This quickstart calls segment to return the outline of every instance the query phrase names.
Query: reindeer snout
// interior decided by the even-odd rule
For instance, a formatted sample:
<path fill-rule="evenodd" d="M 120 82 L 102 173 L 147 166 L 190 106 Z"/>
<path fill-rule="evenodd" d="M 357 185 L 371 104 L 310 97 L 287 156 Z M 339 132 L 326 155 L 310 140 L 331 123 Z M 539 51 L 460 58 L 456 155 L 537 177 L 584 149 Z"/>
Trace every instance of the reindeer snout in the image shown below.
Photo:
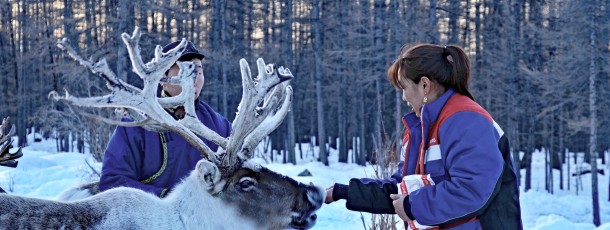
<path fill-rule="evenodd" d="M 312 228 L 315 224 L 317 219 L 317 215 L 312 213 L 310 214 L 312 215 L 305 215 L 300 217 L 293 217 L 293 220 L 291 224 L 291 227 L 295 229 L 308 229 Z"/>
<path fill-rule="evenodd" d="M 324 200 L 325 192 L 323 188 L 312 185 L 307 185 L 299 183 L 300 190 L 302 191 L 303 202 L 300 210 L 294 210 L 291 224 L 291 228 L 298 229 L 308 229 L 312 228 L 315 224 L 318 216 L 314 213 L 322 206 Z"/>

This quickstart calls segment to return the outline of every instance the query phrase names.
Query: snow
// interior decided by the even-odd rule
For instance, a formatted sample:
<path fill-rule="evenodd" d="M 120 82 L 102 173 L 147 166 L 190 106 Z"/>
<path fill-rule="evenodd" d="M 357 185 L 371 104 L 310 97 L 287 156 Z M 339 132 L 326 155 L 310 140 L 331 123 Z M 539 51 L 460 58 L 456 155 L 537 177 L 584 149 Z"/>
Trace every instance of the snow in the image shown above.
<path fill-rule="evenodd" d="M 521 202 L 523 223 L 525 229 L 539 230 L 561 230 L 565 229 L 602 230 L 610 230 L 610 206 L 608 200 L 608 176 L 599 174 L 599 199 L 602 224 L 598 229 L 592 224 L 591 173 L 581 176 L 583 190 L 575 192 L 576 177 L 570 177 L 571 190 L 559 190 L 559 171 L 554 169 L 554 194 L 547 193 L 544 189 L 544 157 L 543 150 L 533 152 L 532 175 L 532 189 L 526 193 L 521 186 Z M 54 199 L 63 190 L 94 179 L 87 163 L 97 170 L 101 169 L 101 163 L 97 163 L 90 157 L 85 154 L 66 152 L 56 153 L 55 140 L 44 140 L 40 142 L 34 142 L 31 136 L 30 145 L 22 150 L 24 155 L 20 160 L 17 168 L 0 167 L 0 187 L 10 193 L 23 196 L 50 199 Z M 318 149 L 311 149 L 309 144 L 302 144 L 304 159 L 299 159 L 296 165 L 275 163 L 269 163 L 269 159 L 258 158 L 256 161 L 277 172 L 291 177 L 303 183 L 313 183 L 318 186 L 327 187 L 336 183 L 347 184 L 351 178 L 373 177 L 374 171 L 372 166 L 365 167 L 352 164 L 338 163 L 337 150 L 331 149 L 329 159 L 330 166 L 325 166 L 314 159 Z M 328 205 L 324 205 L 318 212 L 318 221 L 313 229 L 365 229 L 369 229 L 371 225 L 371 214 L 350 211 L 345 208 L 345 201 L 339 201 Z M 585 168 L 589 167 L 579 159 L 579 164 L 571 164 L 571 172 L 575 171 L 576 165 Z M 312 177 L 302 177 L 296 176 L 306 169 L 311 172 Z M 608 165 L 603 165 L 599 160 L 598 167 L 608 172 Z M 274 155 L 275 161 L 282 160 L 282 155 Z M 521 174 L 523 179 L 526 171 L 522 170 Z M 258 148 L 261 152 L 262 143 Z"/>

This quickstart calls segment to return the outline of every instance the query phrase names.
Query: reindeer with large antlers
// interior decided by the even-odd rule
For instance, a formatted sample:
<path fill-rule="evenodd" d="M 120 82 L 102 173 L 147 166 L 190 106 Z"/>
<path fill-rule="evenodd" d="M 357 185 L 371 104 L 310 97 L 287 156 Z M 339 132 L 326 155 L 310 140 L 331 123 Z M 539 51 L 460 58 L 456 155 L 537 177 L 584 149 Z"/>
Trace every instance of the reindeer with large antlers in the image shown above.
<path fill-rule="evenodd" d="M 288 228 L 305 229 L 312 227 L 316 219 L 315 212 L 323 202 L 324 190 L 315 186 L 302 184 L 290 178 L 280 175 L 250 161 L 254 149 L 259 142 L 279 125 L 288 111 L 292 97 L 292 90 L 288 83 L 293 77 L 288 69 L 265 64 L 262 59 L 257 60 L 259 75 L 253 79 L 246 60 L 240 60 L 243 89 L 242 100 L 238 108 L 238 113 L 232 124 L 232 134 L 225 139 L 200 123 L 195 114 L 193 86 L 195 75 L 195 68 L 192 62 L 177 62 L 180 68 L 178 76 L 174 78 L 163 78 L 163 74 L 178 58 L 186 44 L 185 39 L 175 48 L 163 53 L 158 45 L 152 62 L 144 63 L 139 53 L 140 31 L 136 28 L 132 36 L 123 33 L 122 37 L 127 47 L 134 70 L 145 82 L 142 89 L 130 85 L 117 78 L 109 69 L 104 59 L 94 64 L 82 58 L 63 40 L 58 43 L 68 54 L 107 81 L 111 93 L 101 97 L 80 98 L 69 95 L 61 96 L 54 92 L 50 93 L 51 98 L 73 105 L 80 106 L 121 109 L 131 116 L 133 122 L 121 122 L 106 118 L 99 118 L 109 123 L 125 126 L 141 126 L 154 131 L 174 131 L 199 150 L 203 158 L 197 164 L 194 170 L 163 199 L 137 189 L 123 187 L 111 189 L 81 200 L 66 202 L 43 200 L 4 195 L 0 195 L 0 229 L 11 228 L 40 228 L 153 229 L 284 229 Z M 157 85 L 162 81 L 180 85 L 183 92 L 173 97 L 159 98 L 156 94 Z M 183 105 L 186 113 L 183 119 L 175 120 L 165 109 Z M 213 152 L 199 137 L 209 140 L 220 146 L 219 152 Z"/>
<path fill-rule="evenodd" d="M 13 124 L 7 133 L 6 129 L 9 125 L 9 118 L 5 118 L 0 125 L 0 166 L 5 166 L 15 168 L 18 162 L 15 160 L 23 156 L 20 148 L 14 153 L 10 153 L 9 150 L 11 146 L 13 141 L 11 138 L 15 131 L 14 125 Z"/>
<path fill-rule="evenodd" d="M 6 128 L 8 128 L 9 124 L 9 118 L 5 118 L 0 125 L 0 166 L 5 166 L 14 168 L 17 167 L 18 162 L 15 160 L 23 156 L 20 148 L 14 153 L 10 153 L 9 150 L 12 144 L 12 140 L 11 138 L 15 131 L 14 125 L 10 128 L 8 132 L 6 132 Z M 4 189 L 0 188 L 0 193 L 4 193 Z"/>

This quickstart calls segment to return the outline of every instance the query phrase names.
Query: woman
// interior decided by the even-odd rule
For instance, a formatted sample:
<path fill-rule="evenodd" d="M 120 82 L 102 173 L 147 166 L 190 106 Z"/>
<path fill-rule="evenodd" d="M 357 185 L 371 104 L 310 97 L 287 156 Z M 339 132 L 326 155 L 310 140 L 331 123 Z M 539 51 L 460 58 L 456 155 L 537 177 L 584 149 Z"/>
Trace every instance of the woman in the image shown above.
<path fill-rule="evenodd" d="M 402 91 L 402 97 L 414 110 L 402 118 L 406 128 L 403 140 L 402 157 L 397 170 L 390 178 L 380 180 L 367 178 L 350 180 L 349 185 L 336 184 L 327 190 L 326 203 L 346 198 L 346 205 L 349 210 L 377 213 L 395 213 L 406 222 L 408 229 L 424 229 L 436 227 L 443 229 L 522 229 L 516 175 L 509 152 L 508 141 L 500 127 L 494 122 L 489 113 L 476 103 L 468 90 L 469 72 L 469 59 L 463 50 L 456 46 L 440 46 L 428 44 L 420 44 L 407 49 L 403 48 L 398 58 L 387 71 L 389 82 L 397 89 Z"/>

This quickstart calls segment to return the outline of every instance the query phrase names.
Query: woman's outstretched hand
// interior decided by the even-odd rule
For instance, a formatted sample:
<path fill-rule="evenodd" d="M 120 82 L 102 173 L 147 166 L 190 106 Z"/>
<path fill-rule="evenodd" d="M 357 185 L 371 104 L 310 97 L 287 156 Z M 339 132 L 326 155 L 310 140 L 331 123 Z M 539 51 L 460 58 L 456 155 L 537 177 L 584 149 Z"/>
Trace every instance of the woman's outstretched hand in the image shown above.
<path fill-rule="evenodd" d="M 326 189 L 326 193 L 325 202 L 326 204 L 330 204 L 330 203 L 334 202 L 333 197 L 333 192 L 334 186 L 335 185 L 331 186 Z"/>
<path fill-rule="evenodd" d="M 410 220 L 406 214 L 403 203 L 406 196 L 407 195 L 391 194 L 390 197 L 393 201 L 393 205 L 396 213 L 403 221 L 408 221 Z"/>

